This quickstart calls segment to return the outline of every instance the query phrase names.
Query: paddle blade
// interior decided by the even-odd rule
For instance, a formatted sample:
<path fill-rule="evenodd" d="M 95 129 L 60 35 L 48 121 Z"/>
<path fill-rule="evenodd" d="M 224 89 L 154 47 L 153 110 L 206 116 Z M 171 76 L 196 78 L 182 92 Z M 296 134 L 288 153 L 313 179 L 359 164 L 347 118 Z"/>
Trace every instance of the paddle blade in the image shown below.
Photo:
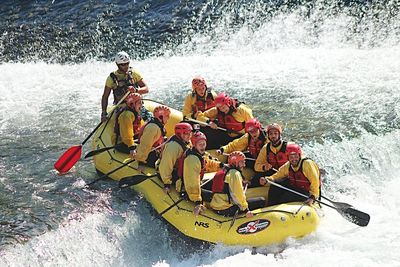
<path fill-rule="evenodd" d="M 119 182 L 119 187 L 122 188 L 128 187 L 139 184 L 140 183 L 152 177 L 157 176 L 157 174 L 149 176 L 143 175 L 136 175 L 128 177 L 122 178 Z"/>
<path fill-rule="evenodd" d="M 340 210 L 339 208 L 338 210 L 345 218 L 354 223 L 357 225 L 364 227 L 367 226 L 370 220 L 370 215 L 361 211 L 355 209 L 351 207 L 344 209 Z"/>
<path fill-rule="evenodd" d="M 69 148 L 57 161 L 54 165 L 54 168 L 61 173 L 64 173 L 69 171 L 81 157 L 82 149 L 82 145 L 77 145 L 79 146 L 74 146 Z"/>

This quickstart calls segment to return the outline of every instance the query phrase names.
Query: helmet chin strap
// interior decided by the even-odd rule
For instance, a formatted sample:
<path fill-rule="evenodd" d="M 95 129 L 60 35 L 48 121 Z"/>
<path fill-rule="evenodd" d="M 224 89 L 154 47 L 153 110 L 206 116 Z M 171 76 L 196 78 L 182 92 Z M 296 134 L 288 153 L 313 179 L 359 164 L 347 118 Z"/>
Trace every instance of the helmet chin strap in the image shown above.
<path fill-rule="evenodd" d="M 272 142 L 272 146 L 277 147 L 282 143 L 282 141 L 280 137 L 279 140 L 275 143 Z"/>

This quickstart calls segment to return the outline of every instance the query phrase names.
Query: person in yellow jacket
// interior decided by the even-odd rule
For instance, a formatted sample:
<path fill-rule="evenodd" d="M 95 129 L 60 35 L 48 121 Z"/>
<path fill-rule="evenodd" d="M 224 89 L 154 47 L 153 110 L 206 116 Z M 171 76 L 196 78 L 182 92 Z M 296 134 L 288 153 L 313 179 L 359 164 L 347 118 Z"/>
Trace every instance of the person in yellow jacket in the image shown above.
<path fill-rule="evenodd" d="M 190 200 L 196 203 L 196 205 L 193 212 L 196 216 L 206 209 L 204 205 L 203 206 L 203 201 L 201 183 L 205 172 L 213 172 L 218 170 L 225 165 L 224 164 L 214 159 L 206 152 L 207 140 L 206 136 L 202 132 L 198 131 L 192 135 L 191 140 L 193 147 L 187 151 L 184 159 L 183 170 L 183 180 L 184 190 L 182 190 L 182 184 L 180 184 L 181 180 L 177 183 L 177 191 L 185 191 L 189 199 Z"/>
<path fill-rule="evenodd" d="M 207 138 L 213 142 L 208 144 L 207 149 L 216 149 L 232 141 L 245 133 L 245 122 L 253 118 L 252 110 L 248 106 L 241 102 L 228 96 L 224 93 L 219 93 L 215 99 L 215 107 L 204 112 L 200 112 L 195 119 L 208 123 L 210 128 L 215 131 L 210 132 L 206 132 Z M 218 127 L 226 130 L 227 131 L 218 130 Z"/>
<path fill-rule="evenodd" d="M 121 109 L 117 112 L 114 129 L 114 133 L 112 137 L 116 146 L 116 150 L 125 153 L 130 154 L 131 157 L 133 157 L 135 146 L 135 142 L 134 140 L 138 138 L 139 130 L 144 123 L 139 113 L 142 107 L 142 102 L 141 95 L 136 93 L 131 93 L 126 99 L 126 107 Z"/>
<path fill-rule="evenodd" d="M 273 181 L 278 181 L 281 185 L 309 196 L 309 198 L 305 200 L 305 203 L 309 205 L 313 203 L 316 199 L 320 197 L 320 188 L 321 184 L 319 167 L 314 161 L 308 158 L 304 158 L 300 146 L 296 144 L 288 144 L 286 151 L 288 155 L 289 161 L 279 168 L 277 172 L 271 176 L 267 177 L 261 177 L 259 181 L 261 185 L 267 185 L 267 178 Z M 272 185 L 270 186 L 268 197 L 268 206 L 297 201 L 304 201 L 304 197 L 298 195 L 291 192 Z"/>
<path fill-rule="evenodd" d="M 246 213 L 246 217 L 253 217 L 251 210 L 263 207 L 265 204 L 265 199 L 263 198 L 246 199 L 245 193 L 243 187 L 243 178 L 241 173 L 245 165 L 245 156 L 242 152 L 234 151 L 228 156 L 228 167 L 216 173 L 213 179 L 212 190 L 214 192 L 210 205 L 213 210 L 218 214 L 225 216 L 234 216 L 238 210 L 243 213 Z"/>
<path fill-rule="evenodd" d="M 113 72 L 107 77 L 103 93 L 101 103 L 102 108 L 101 121 L 105 122 L 107 118 L 107 110 L 109 95 L 113 92 L 114 99 L 113 103 L 115 104 L 124 96 L 127 91 L 134 93 L 145 94 L 149 92 L 149 89 L 147 85 L 139 72 L 129 67 L 130 61 L 129 55 L 125 52 L 122 51 L 117 53 L 115 57 L 115 62 L 117 66 L 117 70 Z M 142 117 L 146 120 L 149 119 L 145 116 L 149 116 L 148 111 L 142 107 L 141 112 Z"/>
<path fill-rule="evenodd" d="M 282 128 L 279 124 L 275 123 L 270 123 L 266 128 L 268 139 L 269 142 L 262 147 L 254 165 L 255 175 L 251 181 L 251 187 L 255 187 L 260 186 L 259 181 L 260 177 L 265 176 L 269 176 L 273 174 L 283 165 L 288 161 L 288 157 L 286 152 L 286 148 L 289 143 L 286 141 L 282 140 Z"/>
<path fill-rule="evenodd" d="M 139 144 L 133 154 L 132 158 L 137 160 L 139 164 L 145 164 L 151 167 L 155 167 L 155 163 L 158 158 L 161 147 L 164 142 L 164 138 L 166 134 L 166 132 L 164 125 L 168 122 L 171 111 L 167 106 L 160 105 L 160 106 L 155 107 L 153 112 L 154 116 L 151 120 L 146 123 L 141 129 L 139 135 Z"/>
<path fill-rule="evenodd" d="M 193 128 L 189 123 L 182 122 L 175 125 L 174 134 L 167 142 L 162 151 L 160 160 L 159 169 L 159 173 L 162 180 L 164 184 L 164 191 L 169 194 L 170 190 L 170 186 L 178 180 L 179 173 L 179 165 L 182 164 L 183 159 L 182 157 L 186 150 L 190 148 L 190 139 L 192 134 Z"/>
<path fill-rule="evenodd" d="M 214 100 L 217 94 L 213 90 L 207 86 L 205 79 L 201 76 L 195 76 L 192 81 L 192 91 L 185 96 L 184 104 L 182 112 L 184 117 L 192 118 L 196 118 L 198 112 L 203 112 L 215 106 Z"/>
<path fill-rule="evenodd" d="M 263 129 L 261 123 L 255 118 L 246 121 L 245 128 L 246 134 L 222 147 L 216 151 L 220 156 L 224 153 L 228 154 L 234 151 L 243 151 L 247 159 L 246 160 L 246 167 L 253 169 L 254 167 L 255 161 L 262 147 L 268 142 L 267 133 Z"/>

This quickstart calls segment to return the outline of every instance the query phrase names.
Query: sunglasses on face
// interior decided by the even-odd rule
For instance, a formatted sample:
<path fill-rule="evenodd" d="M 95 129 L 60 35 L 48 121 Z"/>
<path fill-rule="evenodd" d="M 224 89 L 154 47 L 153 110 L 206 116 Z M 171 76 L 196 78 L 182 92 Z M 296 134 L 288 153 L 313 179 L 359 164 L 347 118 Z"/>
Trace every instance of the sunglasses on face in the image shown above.
<path fill-rule="evenodd" d="M 128 63 L 124 63 L 118 64 L 121 66 L 125 66 L 129 65 L 129 61 Z"/>

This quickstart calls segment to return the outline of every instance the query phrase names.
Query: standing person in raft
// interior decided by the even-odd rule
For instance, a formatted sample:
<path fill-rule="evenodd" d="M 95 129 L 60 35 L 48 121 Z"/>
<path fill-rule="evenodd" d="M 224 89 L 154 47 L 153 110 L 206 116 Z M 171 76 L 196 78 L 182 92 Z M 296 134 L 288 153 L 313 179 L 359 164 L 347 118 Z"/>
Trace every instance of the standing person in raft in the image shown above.
<path fill-rule="evenodd" d="M 134 152 L 132 158 L 137 160 L 139 164 L 144 164 L 150 167 L 155 167 L 155 163 L 159 156 L 159 151 L 161 150 L 161 146 L 164 142 L 164 138 L 166 134 L 166 131 L 164 127 L 168 120 L 171 112 L 169 108 L 165 106 L 161 105 L 154 108 L 153 115 L 154 113 L 154 118 L 150 119 L 141 129 L 139 133 L 139 144 Z"/>
<path fill-rule="evenodd" d="M 241 102 L 228 96 L 224 93 L 219 93 L 215 99 L 215 107 L 204 112 L 200 112 L 197 117 L 198 120 L 209 123 L 209 125 L 213 131 L 205 132 L 208 137 L 209 142 L 207 148 L 208 149 L 217 149 L 239 137 L 245 133 L 245 122 L 253 118 L 252 110 L 248 106 Z M 218 127 L 228 130 L 226 131 L 218 130 Z"/>
<path fill-rule="evenodd" d="M 184 117 L 191 118 L 196 118 L 198 112 L 203 112 L 215 106 L 214 100 L 215 100 L 217 94 L 209 87 L 207 85 L 205 79 L 201 76 L 195 76 L 192 81 L 192 91 L 188 93 L 189 94 L 185 97 L 183 109 L 182 113 Z"/>
<path fill-rule="evenodd" d="M 128 90 L 132 93 L 137 93 L 142 95 L 148 93 L 149 89 L 142 77 L 138 71 L 134 70 L 129 66 L 130 62 L 130 56 L 125 52 L 118 52 L 114 59 L 118 69 L 110 74 L 107 78 L 103 92 L 101 104 L 102 108 L 101 121 L 104 122 L 107 120 L 107 110 L 109 95 L 113 92 L 114 99 L 113 103 L 116 104 L 125 94 Z M 140 113 L 143 119 L 146 120 L 150 118 L 151 114 L 143 106 Z"/>
<path fill-rule="evenodd" d="M 299 201 L 306 201 L 304 202 L 309 205 L 311 204 L 320 197 L 320 188 L 321 184 L 319 167 L 313 160 L 304 157 L 300 146 L 296 144 L 288 144 L 286 150 L 289 161 L 279 168 L 277 172 L 271 176 L 267 177 L 261 177 L 259 181 L 261 185 L 267 185 L 267 178 L 273 181 L 279 181 L 280 184 L 288 188 L 309 196 L 309 198 L 305 200 L 304 197 L 298 195 L 291 192 L 272 185 L 270 187 L 268 195 L 268 206 L 276 205 L 278 204 Z"/>
<path fill-rule="evenodd" d="M 224 153 L 228 154 L 234 151 L 242 151 L 242 152 L 246 151 L 245 156 L 250 159 L 246 159 L 246 167 L 253 169 L 255 164 L 255 159 L 257 158 L 260 151 L 262 147 L 266 144 L 268 140 L 266 131 L 262 127 L 261 123 L 255 118 L 246 121 L 245 128 L 246 134 L 222 147 L 216 151 L 220 156 Z"/>
<path fill-rule="evenodd" d="M 134 156 L 135 143 L 134 140 L 138 138 L 139 130 L 144 123 L 139 113 L 142 107 L 142 102 L 141 95 L 137 93 L 132 93 L 126 97 L 126 106 L 122 108 L 117 112 L 116 117 L 114 129 L 114 133 L 112 137 L 115 144 L 116 144 L 115 149 L 120 152 L 128 154 L 132 157 Z"/>
<path fill-rule="evenodd" d="M 184 153 L 183 164 L 181 167 L 183 170 L 183 174 L 177 182 L 176 186 L 177 192 L 185 192 L 190 200 L 196 203 L 196 205 L 193 212 L 196 216 L 206 209 L 203 204 L 203 200 L 210 201 L 209 197 L 205 196 L 205 191 L 201 187 L 201 182 L 204 176 L 205 172 L 215 172 L 225 165 L 224 164 L 214 159 L 206 152 L 207 140 L 206 136 L 202 132 L 198 131 L 192 135 L 191 140 L 193 147 Z"/>
<path fill-rule="evenodd" d="M 193 127 L 188 123 L 183 122 L 175 124 L 175 128 L 174 135 L 167 141 L 161 154 L 159 166 L 159 173 L 162 180 L 164 184 L 164 191 L 169 194 L 171 185 L 175 183 L 179 178 L 179 168 L 182 163 L 183 165 L 183 155 L 190 146 L 190 139 L 192 135 Z"/>
<path fill-rule="evenodd" d="M 213 197 L 210 206 L 216 213 L 225 216 L 233 216 L 238 210 L 242 213 L 246 213 L 246 217 L 253 217 L 251 210 L 264 207 L 265 203 L 265 199 L 261 197 L 246 200 L 245 193 L 243 187 L 243 178 L 241 173 L 245 166 L 245 156 L 242 152 L 234 151 L 228 156 L 228 166 L 217 172 L 213 179 L 212 184 Z"/>

